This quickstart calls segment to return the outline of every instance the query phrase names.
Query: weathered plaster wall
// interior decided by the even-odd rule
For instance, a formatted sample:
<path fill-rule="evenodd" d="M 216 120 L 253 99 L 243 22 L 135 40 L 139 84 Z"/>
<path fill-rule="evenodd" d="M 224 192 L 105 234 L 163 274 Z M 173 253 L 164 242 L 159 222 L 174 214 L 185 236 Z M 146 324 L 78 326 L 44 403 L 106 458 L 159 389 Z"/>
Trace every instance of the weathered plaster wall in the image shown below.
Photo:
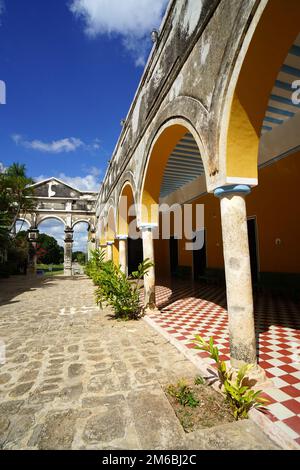
<path fill-rule="evenodd" d="M 239 49 L 242 38 L 248 28 L 249 15 L 253 14 L 253 9 L 258 3 L 254 0 L 176 0 L 171 3 L 168 16 L 161 28 L 159 44 L 155 46 L 147 66 L 126 121 L 106 175 L 100 197 L 100 202 L 105 206 L 110 197 L 117 202 L 119 192 L 124 181 L 122 177 L 125 172 L 130 173 L 136 187 L 135 198 L 139 198 L 142 189 L 143 175 L 151 146 L 161 126 L 170 119 L 178 116 L 183 118 L 192 125 L 202 142 L 202 157 L 207 168 L 207 181 L 208 189 L 212 189 L 224 176 L 225 166 L 221 169 L 218 160 L 219 125 L 220 117 L 234 59 Z M 107 210 L 104 206 L 103 213 Z"/>

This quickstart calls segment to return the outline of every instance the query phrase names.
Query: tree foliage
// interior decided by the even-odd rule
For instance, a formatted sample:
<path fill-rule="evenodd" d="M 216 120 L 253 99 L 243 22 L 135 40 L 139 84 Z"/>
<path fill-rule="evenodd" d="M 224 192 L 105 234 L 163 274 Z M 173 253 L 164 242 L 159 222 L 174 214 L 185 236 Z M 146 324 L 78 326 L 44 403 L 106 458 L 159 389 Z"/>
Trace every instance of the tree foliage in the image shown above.
<path fill-rule="evenodd" d="M 18 218 L 21 212 L 25 213 L 34 208 L 34 202 L 32 198 L 33 194 L 33 189 L 29 186 L 34 183 L 33 179 L 26 175 L 26 166 L 16 163 L 14 163 L 0 174 L 0 246 L 4 248 L 8 247 L 13 229 Z"/>
<path fill-rule="evenodd" d="M 46 234 L 39 234 L 37 242 L 37 257 L 38 263 L 47 264 L 59 264 L 63 262 L 64 258 L 64 251 L 62 247 L 58 243 L 56 239 Z"/>

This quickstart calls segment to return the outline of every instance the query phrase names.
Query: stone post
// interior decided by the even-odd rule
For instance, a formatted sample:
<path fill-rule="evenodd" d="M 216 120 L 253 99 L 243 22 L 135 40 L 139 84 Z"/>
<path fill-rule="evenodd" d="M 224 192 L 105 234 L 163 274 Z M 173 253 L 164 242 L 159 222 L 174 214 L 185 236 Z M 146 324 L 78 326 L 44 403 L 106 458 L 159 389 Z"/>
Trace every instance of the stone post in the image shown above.
<path fill-rule="evenodd" d="M 107 244 L 107 260 L 109 261 L 113 261 L 113 249 L 114 241 L 108 241 Z"/>
<path fill-rule="evenodd" d="M 39 233 L 38 229 L 34 227 L 30 227 L 28 231 L 29 252 L 28 253 L 28 262 L 27 273 L 30 274 L 35 275 L 36 273 L 37 257 L 37 241 Z"/>
<path fill-rule="evenodd" d="M 122 272 L 126 275 L 128 275 L 128 236 L 126 235 L 118 235 L 117 238 L 119 241 L 119 262 Z"/>
<path fill-rule="evenodd" d="M 242 185 L 228 186 L 218 188 L 215 192 L 215 196 L 220 198 L 224 257 L 225 267 L 228 312 L 229 320 L 230 351 L 231 363 L 234 368 L 238 368 L 245 363 L 255 365 L 257 361 L 256 356 L 256 342 L 254 318 L 252 285 L 247 222 L 245 196 L 251 192 L 250 187 Z"/>
<path fill-rule="evenodd" d="M 73 229 L 69 227 L 65 227 L 64 254 L 64 275 L 67 276 L 72 276 L 72 256 L 73 236 Z"/>
<path fill-rule="evenodd" d="M 143 258 L 144 260 L 148 259 L 150 261 L 154 264 L 155 261 L 154 252 L 153 231 L 157 228 L 157 225 L 151 224 L 139 226 L 142 233 L 143 247 Z M 156 309 L 155 288 L 155 267 L 153 266 L 148 273 L 144 278 L 144 305 L 146 309 L 150 309 L 152 310 Z"/>
<path fill-rule="evenodd" d="M 90 261 L 92 252 L 93 251 L 96 249 L 96 240 L 95 229 L 93 228 L 91 228 L 89 232 L 88 243 L 88 261 Z"/>

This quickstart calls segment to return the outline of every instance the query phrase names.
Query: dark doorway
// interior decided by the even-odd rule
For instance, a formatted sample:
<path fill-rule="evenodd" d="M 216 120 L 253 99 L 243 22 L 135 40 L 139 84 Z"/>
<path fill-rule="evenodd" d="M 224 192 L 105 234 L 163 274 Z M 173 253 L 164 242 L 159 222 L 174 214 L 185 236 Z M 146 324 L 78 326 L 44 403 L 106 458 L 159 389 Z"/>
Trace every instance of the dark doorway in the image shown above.
<path fill-rule="evenodd" d="M 256 219 L 252 218 L 247 220 L 248 229 L 249 247 L 250 255 L 251 269 L 252 279 L 253 285 L 257 284 L 258 280 L 258 263 L 257 242 L 257 230 Z"/>
<path fill-rule="evenodd" d="M 178 239 L 177 239 L 173 236 L 171 236 L 170 239 L 170 267 L 171 275 L 172 275 L 176 274 L 178 267 Z"/>
<path fill-rule="evenodd" d="M 200 236 L 200 231 L 198 236 L 201 241 L 201 236 L 204 237 L 204 242 L 202 248 L 198 250 L 194 250 L 193 253 L 193 274 L 194 280 L 198 280 L 200 276 L 201 276 L 205 273 L 206 265 L 206 237 L 205 230 L 203 230 Z M 197 241 L 195 237 L 194 242 Z"/>
<path fill-rule="evenodd" d="M 137 270 L 138 266 L 143 260 L 143 248 L 142 239 L 140 238 L 136 240 L 129 238 L 128 239 L 128 273 L 129 275 L 133 272 Z"/>

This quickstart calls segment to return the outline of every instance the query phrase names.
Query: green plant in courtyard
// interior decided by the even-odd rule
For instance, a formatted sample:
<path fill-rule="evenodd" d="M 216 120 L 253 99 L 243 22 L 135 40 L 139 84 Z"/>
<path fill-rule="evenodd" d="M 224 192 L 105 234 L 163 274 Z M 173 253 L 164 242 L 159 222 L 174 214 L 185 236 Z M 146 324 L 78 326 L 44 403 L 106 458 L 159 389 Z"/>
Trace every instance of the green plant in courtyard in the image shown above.
<path fill-rule="evenodd" d="M 138 266 L 138 270 L 134 272 L 128 277 L 123 273 L 120 267 L 115 265 L 112 261 L 105 261 L 105 255 L 103 251 L 97 250 L 92 253 L 92 257 L 86 268 L 86 274 L 90 276 L 97 287 L 96 294 L 96 301 L 101 306 L 105 304 L 109 305 L 113 308 L 116 318 L 125 319 L 136 319 L 140 317 L 143 311 L 143 308 L 140 301 L 140 292 L 141 282 L 144 276 L 148 275 L 149 270 L 154 264 L 147 259 Z"/>
<path fill-rule="evenodd" d="M 219 350 L 214 344 L 212 336 L 208 344 L 201 336 L 196 336 L 196 348 L 209 353 L 211 358 L 216 362 L 218 375 L 230 407 L 236 420 L 247 418 L 249 411 L 253 408 L 259 408 L 265 405 L 268 401 L 261 396 L 262 391 L 254 391 L 247 383 L 247 375 L 253 366 L 251 365 L 245 365 L 240 368 L 237 373 L 231 369 L 227 369 L 226 363 L 219 358 Z"/>
<path fill-rule="evenodd" d="M 197 376 L 196 376 L 194 381 L 195 385 L 205 385 L 205 381 L 206 382 L 204 378 L 200 375 L 199 375 Z"/>
<path fill-rule="evenodd" d="M 98 283 L 98 277 L 99 273 L 102 269 L 105 263 L 105 252 L 102 250 L 98 250 L 91 251 L 91 258 L 87 263 L 85 267 L 85 272 L 93 281 L 96 286 Z"/>
<path fill-rule="evenodd" d="M 173 397 L 183 406 L 187 406 L 192 408 L 196 408 L 199 404 L 199 400 L 195 397 L 193 391 L 185 380 L 181 380 L 175 385 L 169 385 L 167 392 Z"/>

